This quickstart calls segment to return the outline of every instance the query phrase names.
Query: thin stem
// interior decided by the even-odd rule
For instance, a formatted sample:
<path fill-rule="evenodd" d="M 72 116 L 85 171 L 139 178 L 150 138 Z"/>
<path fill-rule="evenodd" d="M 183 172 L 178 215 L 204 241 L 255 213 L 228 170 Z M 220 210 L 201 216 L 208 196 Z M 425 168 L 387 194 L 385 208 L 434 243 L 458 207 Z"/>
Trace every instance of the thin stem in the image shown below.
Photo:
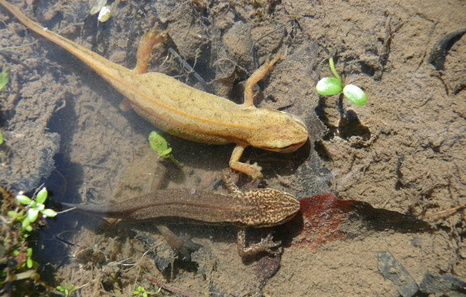
<path fill-rule="evenodd" d="M 342 82 L 341 78 L 338 74 L 335 68 L 333 58 L 334 57 L 330 57 L 329 59 L 329 63 L 330 69 L 332 73 L 336 78 Z"/>
<path fill-rule="evenodd" d="M 181 169 L 183 166 L 180 162 L 173 157 L 174 156 L 170 154 L 169 156 L 168 154 L 168 159 L 173 162 L 175 166 L 179 169 Z"/>

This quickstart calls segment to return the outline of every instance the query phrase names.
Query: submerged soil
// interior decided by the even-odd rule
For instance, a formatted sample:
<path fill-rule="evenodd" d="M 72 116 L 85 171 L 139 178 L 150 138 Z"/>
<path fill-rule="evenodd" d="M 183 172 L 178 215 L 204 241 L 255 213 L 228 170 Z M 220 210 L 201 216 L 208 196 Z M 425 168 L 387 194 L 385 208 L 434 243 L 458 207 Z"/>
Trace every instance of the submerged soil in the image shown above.
<path fill-rule="evenodd" d="M 205 1 L 111 1 L 112 17 L 105 23 L 98 23 L 86 1 L 10 1 L 40 24 L 128 68 L 134 67 L 138 40 L 157 22 L 169 30 L 169 41 L 154 50 L 151 71 L 160 71 L 200 89 L 205 88 L 187 72 L 168 48 L 174 50 L 201 75 L 215 94 L 242 102 L 242 83 L 270 55 L 282 54 L 282 59 L 257 89 L 256 106 L 282 110 L 298 116 L 309 126 L 310 142 L 297 152 L 285 155 L 248 148 L 242 159 L 259 163 L 264 169 L 264 186 L 280 189 L 302 198 L 325 192 L 335 192 L 340 199 L 364 201 L 375 207 L 411 215 L 431 223 L 433 231 L 370 230 L 351 219 L 345 228 L 346 238 L 334 238 L 317 247 L 288 243 L 281 258 L 265 257 L 244 262 L 237 256 L 234 227 L 176 225 L 172 229 L 202 246 L 189 260 L 176 259 L 162 237 L 150 223 L 126 223 L 100 226 L 103 220 L 66 214 L 48 222 L 50 231 L 73 245 L 67 245 L 44 234 L 36 247 L 39 263 L 56 268 L 56 275 L 48 279 L 54 286 L 65 283 L 82 286 L 76 296 L 128 296 L 139 285 L 156 290 L 146 278 L 156 278 L 193 294 L 219 296 L 412 296 L 403 285 L 381 273 L 381 255 L 391 254 L 403 276 L 419 286 L 427 273 L 437 276 L 452 275 L 464 279 L 466 272 L 466 225 L 464 209 L 466 202 L 465 118 L 466 112 L 466 37 L 461 38 L 466 28 L 466 4 L 462 0 L 438 1 L 391 0 L 387 1 Z M 131 111 L 124 112 L 117 108 L 123 97 L 83 64 L 60 48 L 30 32 L 4 9 L 0 7 L 0 67 L 11 69 L 10 83 L 0 92 L 2 132 L 6 141 L 1 147 L 0 184 L 14 191 L 31 191 L 42 183 L 52 190 L 56 202 L 105 203 L 150 191 L 147 185 L 157 178 L 158 159 L 152 160 L 147 149 L 147 135 L 155 128 Z M 185 166 L 181 169 L 171 166 L 161 186 L 223 190 L 220 171 L 227 166 L 233 145 L 215 146 L 198 144 L 165 135 L 173 150 L 173 155 Z M 356 107 L 335 97 L 324 99 L 315 94 L 315 85 L 321 77 L 330 76 L 327 61 L 330 56 L 335 58 L 337 70 L 346 82 L 361 86 L 368 94 L 368 105 Z M 251 235 L 251 241 L 259 240 L 267 233 L 258 231 Z M 431 289 L 432 296 L 457 293 Z"/>

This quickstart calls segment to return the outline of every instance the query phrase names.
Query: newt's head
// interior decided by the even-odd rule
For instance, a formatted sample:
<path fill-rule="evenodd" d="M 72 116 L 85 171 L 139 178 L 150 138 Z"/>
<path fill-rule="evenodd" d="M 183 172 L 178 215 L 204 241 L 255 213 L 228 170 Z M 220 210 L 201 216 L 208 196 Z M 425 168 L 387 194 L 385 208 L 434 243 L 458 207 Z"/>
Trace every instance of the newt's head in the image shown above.
<path fill-rule="evenodd" d="M 266 110 L 268 115 L 264 115 L 263 120 L 254 132 L 249 139 L 249 145 L 266 150 L 285 153 L 294 152 L 306 143 L 309 137 L 307 128 L 301 119 L 295 116 L 285 112 L 275 110 L 257 109 L 256 111 Z"/>
<path fill-rule="evenodd" d="M 257 228 L 266 227 L 270 227 L 283 224 L 293 218 L 298 212 L 300 208 L 300 203 L 296 198 L 289 194 L 273 189 L 265 188 L 267 189 L 256 189 L 244 193 L 241 198 L 248 207 L 242 207 L 239 215 L 241 219 L 238 225 L 249 226 Z"/>

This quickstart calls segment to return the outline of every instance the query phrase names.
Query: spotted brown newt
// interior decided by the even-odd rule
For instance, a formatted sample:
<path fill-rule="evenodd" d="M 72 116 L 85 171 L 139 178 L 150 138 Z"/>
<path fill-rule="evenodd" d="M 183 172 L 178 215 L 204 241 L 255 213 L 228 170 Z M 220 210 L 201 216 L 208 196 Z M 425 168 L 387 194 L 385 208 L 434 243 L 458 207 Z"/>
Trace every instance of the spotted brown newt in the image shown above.
<path fill-rule="evenodd" d="M 147 69 L 151 51 L 155 44 L 165 41 L 167 32 L 156 33 L 157 25 L 142 37 L 137 54 L 137 64 L 134 71 L 112 62 L 84 47 L 77 44 L 43 27 L 26 16 L 18 9 L 4 0 L 0 0 L 0 4 L 4 7 L 29 29 L 61 47 L 79 59 L 92 69 L 128 99 L 132 108 L 141 116 L 157 127 L 173 135 L 192 141 L 211 144 L 225 144 L 232 143 L 236 144 L 229 162 L 231 168 L 249 175 L 253 178 L 262 178 L 261 168 L 256 164 L 249 164 L 239 161 L 246 147 L 251 146 L 275 152 L 293 152 L 302 146 L 308 140 L 308 130 L 301 120 L 290 114 L 280 111 L 262 108 L 256 108 L 253 103 L 253 86 L 265 76 L 273 67 L 278 58 L 267 62 L 262 66 L 247 80 L 245 85 L 244 104 L 237 104 L 227 99 L 198 90 L 162 73 L 147 73 Z"/>
<path fill-rule="evenodd" d="M 74 207 L 79 211 L 88 214 L 105 217 L 132 220 L 152 220 L 164 223 L 177 223 L 189 221 L 211 224 L 232 224 L 239 227 L 238 238 L 238 252 L 242 257 L 260 252 L 266 252 L 273 253 L 272 248 L 279 246 L 281 242 L 274 242 L 269 235 L 259 243 L 246 247 L 245 240 L 245 229 L 250 226 L 255 228 L 276 226 L 286 222 L 296 215 L 300 207 L 299 203 L 293 196 L 274 189 L 257 189 L 242 193 L 235 190 L 233 194 L 228 195 L 204 190 L 178 189 L 174 188 L 155 191 L 151 193 L 116 204 L 103 206 L 63 203 L 67 206 Z"/>

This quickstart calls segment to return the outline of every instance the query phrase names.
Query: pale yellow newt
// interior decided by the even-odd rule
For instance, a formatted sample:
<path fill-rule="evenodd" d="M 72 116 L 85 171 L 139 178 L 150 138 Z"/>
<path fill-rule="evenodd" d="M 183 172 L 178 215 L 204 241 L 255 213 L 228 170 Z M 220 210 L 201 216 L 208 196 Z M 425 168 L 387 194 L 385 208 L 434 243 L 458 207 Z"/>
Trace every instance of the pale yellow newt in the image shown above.
<path fill-rule="evenodd" d="M 137 55 L 137 65 L 133 71 L 112 62 L 97 54 L 41 26 L 24 15 L 21 11 L 4 0 L 0 0 L 0 4 L 8 10 L 28 28 L 68 51 L 78 58 L 102 77 L 129 100 L 132 108 L 141 116 L 157 127 L 173 135 L 192 141 L 211 144 L 221 144 L 236 143 L 229 164 L 231 168 L 249 175 L 253 178 L 262 178 L 261 168 L 256 164 L 247 164 L 239 161 L 245 148 L 251 146 L 275 152 L 293 152 L 302 146 L 308 139 L 308 131 L 303 122 L 293 115 L 280 111 L 255 107 L 253 103 L 253 94 L 252 87 L 271 70 L 276 60 L 267 62 L 261 67 L 247 80 L 245 87 L 244 104 L 239 105 L 227 99 L 210 94 L 191 87 L 161 73 L 146 73 L 151 50 L 154 45 L 165 40 L 166 32 L 156 33 L 157 26 L 144 35 L 140 43 Z"/>

